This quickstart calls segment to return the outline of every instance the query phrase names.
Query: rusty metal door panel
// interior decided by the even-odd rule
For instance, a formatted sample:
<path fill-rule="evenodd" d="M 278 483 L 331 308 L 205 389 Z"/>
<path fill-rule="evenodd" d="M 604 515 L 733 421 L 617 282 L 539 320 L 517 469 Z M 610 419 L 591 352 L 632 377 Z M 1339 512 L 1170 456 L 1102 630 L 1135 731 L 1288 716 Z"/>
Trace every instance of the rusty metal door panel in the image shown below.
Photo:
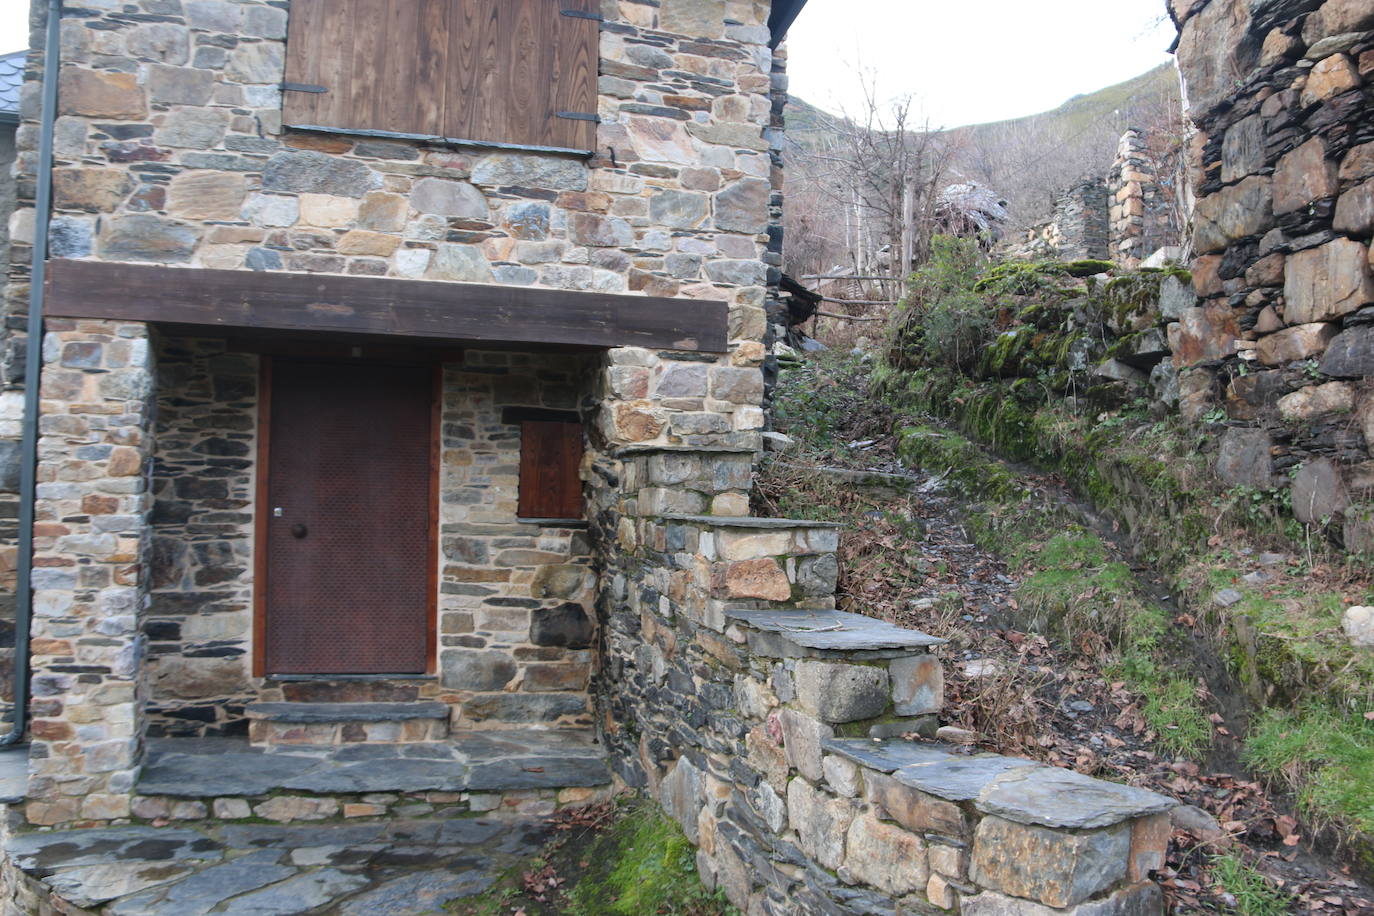
<path fill-rule="evenodd" d="M 266 551 L 264 654 L 267 674 L 400 674 L 426 671 L 430 609 L 429 547 L 434 509 L 431 505 L 432 368 L 275 360 L 272 371 L 267 473 L 266 538 L 258 547 Z"/>

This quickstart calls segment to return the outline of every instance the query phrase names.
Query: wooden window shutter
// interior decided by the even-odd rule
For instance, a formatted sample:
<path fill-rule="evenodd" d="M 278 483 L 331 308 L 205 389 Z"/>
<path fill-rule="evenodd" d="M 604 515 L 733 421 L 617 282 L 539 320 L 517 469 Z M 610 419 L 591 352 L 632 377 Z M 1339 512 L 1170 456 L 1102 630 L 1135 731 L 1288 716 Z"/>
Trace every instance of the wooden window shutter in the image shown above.
<path fill-rule="evenodd" d="M 521 424 L 521 444 L 518 513 L 520 518 L 579 519 L 583 516 L 582 489 L 579 470 L 583 453 L 582 425 L 577 422 L 550 420 L 523 420 Z"/>
<path fill-rule="evenodd" d="M 287 125 L 433 136 L 474 142 L 590 150 L 595 144 L 599 26 L 595 0 L 291 0 L 283 113 Z"/>

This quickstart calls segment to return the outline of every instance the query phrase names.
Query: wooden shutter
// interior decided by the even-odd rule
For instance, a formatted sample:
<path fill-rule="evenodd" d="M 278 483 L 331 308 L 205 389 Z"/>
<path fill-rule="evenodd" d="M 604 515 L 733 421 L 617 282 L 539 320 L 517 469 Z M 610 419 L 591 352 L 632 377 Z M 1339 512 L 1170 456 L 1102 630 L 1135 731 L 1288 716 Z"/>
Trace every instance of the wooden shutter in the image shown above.
<path fill-rule="evenodd" d="M 579 472 L 583 451 L 581 423 L 549 420 L 526 420 L 521 422 L 521 445 L 518 516 L 522 518 L 577 519 L 582 517 L 582 490 Z"/>
<path fill-rule="evenodd" d="M 437 136 L 474 142 L 589 150 L 595 147 L 596 110 L 599 31 L 593 0 L 291 0 L 283 115 L 288 125 Z"/>

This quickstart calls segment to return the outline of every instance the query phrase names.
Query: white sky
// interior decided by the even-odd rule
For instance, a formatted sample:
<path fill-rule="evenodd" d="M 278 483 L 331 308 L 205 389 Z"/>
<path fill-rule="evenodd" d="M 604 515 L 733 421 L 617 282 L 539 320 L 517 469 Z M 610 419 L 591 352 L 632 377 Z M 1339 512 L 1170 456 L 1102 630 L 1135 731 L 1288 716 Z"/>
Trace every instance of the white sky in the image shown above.
<path fill-rule="evenodd" d="M 1164 0 L 820 0 L 809 0 L 789 35 L 791 91 L 821 108 L 858 110 L 862 102 L 859 72 L 874 72 L 880 97 L 912 94 L 932 127 L 950 127 L 1020 116 L 1054 108 L 1074 95 L 1090 92 L 1137 75 L 1168 59 L 1166 51 L 1174 36 L 1170 23 L 1152 27 L 1164 8 Z M 27 0 L 0 0 L 0 54 L 27 46 Z"/>
<path fill-rule="evenodd" d="M 1167 50 L 1176 35 L 1171 22 L 1155 23 L 1166 10 L 1162 0 L 823 0 L 809 0 L 788 35 L 790 92 L 831 112 L 857 111 L 862 107 L 861 72 L 875 75 L 878 96 L 885 99 L 910 94 L 932 127 L 943 128 L 1007 119 L 1053 109 L 1069 99 L 1126 80 L 1169 60 Z"/>

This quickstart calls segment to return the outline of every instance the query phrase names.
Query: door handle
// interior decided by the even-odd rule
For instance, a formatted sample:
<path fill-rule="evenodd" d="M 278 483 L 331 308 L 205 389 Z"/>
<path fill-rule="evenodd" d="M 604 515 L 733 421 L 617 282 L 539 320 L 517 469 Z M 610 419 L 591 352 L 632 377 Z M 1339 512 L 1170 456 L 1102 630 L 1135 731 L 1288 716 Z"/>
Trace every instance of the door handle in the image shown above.
<path fill-rule="evenodd" d="M 308 529 L 307 526 L 301 523 L 296 523 L 291 527 L 291 532 L 294 537 L 298 539 L 302 539 L 306 537 L 308 533 Z"/>

